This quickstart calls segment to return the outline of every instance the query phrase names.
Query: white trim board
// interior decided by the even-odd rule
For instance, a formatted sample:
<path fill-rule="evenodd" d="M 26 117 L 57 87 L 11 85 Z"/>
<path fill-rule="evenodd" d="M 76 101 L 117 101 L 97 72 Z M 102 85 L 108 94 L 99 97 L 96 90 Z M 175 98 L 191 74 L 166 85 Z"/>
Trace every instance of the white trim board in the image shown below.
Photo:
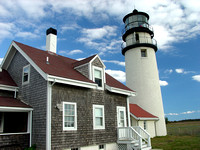
<path fill-rule="evenodd" d="M 129 114 L 135 119 L 139 121 L 142 120 L 149 120 L 156 121 L 160 119 L 158 118 L 149 118 L 137 117 L 131 113 Z"/>

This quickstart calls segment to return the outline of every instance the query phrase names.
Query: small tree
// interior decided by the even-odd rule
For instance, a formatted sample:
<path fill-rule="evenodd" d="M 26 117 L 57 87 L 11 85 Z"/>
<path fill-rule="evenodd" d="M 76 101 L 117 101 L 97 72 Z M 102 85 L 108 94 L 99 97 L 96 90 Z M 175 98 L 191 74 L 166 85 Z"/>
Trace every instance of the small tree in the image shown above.
<path fill-rule="evenodd" d="M 168 124 L 169 122 L 168 117 L 165 117 L 165 123 Z"/>

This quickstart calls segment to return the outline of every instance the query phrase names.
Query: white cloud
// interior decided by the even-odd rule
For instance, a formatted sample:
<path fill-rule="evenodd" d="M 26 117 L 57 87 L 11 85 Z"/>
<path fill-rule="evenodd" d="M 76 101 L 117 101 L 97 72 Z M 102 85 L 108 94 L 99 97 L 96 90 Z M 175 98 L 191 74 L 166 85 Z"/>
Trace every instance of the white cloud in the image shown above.
<path fill-rule="evenodd" d="M 58 52 L 60 53 L 58 54 L 71 55 L 78 54 L 79 53 L 83 53 L 83 51 L 78 49 L 75 50 L 67 51 L 62 50 Z"/>
<path fill-rule="evenodd" d="M 192 79 L 198 82 L 200 82 L 200 75 L 196 75 L 192 76 Z"/>
<path fill-rule="evenodd" d="M 180 114 L 176 113 L 167 113 L 169 114 L 164 114 L 167 115 L 171 116 L 178 115 Z"/>
<path fill-rule="evenodd" d="M 197 112 L 195 111 L 187 111 L 185 112 L 180 113 L 182 114 L 189 114 Z"/>
<path fill-rule="evenodd" d="M 166 69 L 164 72 L 164 73 L 169 74 L 173 73 L 173 70 L 171 69 Z"/>
<path fill-rule="evenodd" d="M 189 114 L 196 113 L 200 112 L 200 110 L 194 111 L 195 110 L 191 111 L 188 111 L 180 113 L 169 113 L 164 115 L 171 115 L 169 116 L 176 115 L 184 115 Z"/>
<path fill-rule="evenodd" d="M 160 86 L 167 86 L 168 84 L 168 82 L 166 81 L 159 80 Z"/>
<path fill-rule="evenodd" d="M 16 37 L 27 38 L 31 39 L 32 38 L 37 38 L 38 36 L 39 35 L 29 32 L 17 32 L 15 35 Z"/>
<path fill-rule="evenodd" d="M 117 27 L 115 26 L 104 26 L 101 28 L 97 28 L 87 29 L 83 29 L 82 31 L 83 37 L 85 37 L 91 40 L 101 39 L 105 37 L 107 37 L 107 38 L 111 36 L 116 36 L 116 32 L 115 34 Z"/>
<path fill-rule="evenodd" d="M 65 25 L 64 24 L 61 28 L 61 31 L 62 33 L 69 30 L 75 30 L 81 28 L 78 24 L 74 23 L 73 24 Z"/>
<path fill-rule="evenodd" d="M 113 63 L 121 66 L 125 66 L 125 62 L 123 62 L 115 60 L 101 60 L 104 62 L 109 63 Z"/>
<path fill-rule="evenodd" d="M 176 73 L 183 74 L 195 73 L 195 71 L 185 71 L 184 69 L 180 68 L 179 69 L 175 69 Z"/>
<path fill-rule="evenodd" d="M 8 20 L 16 23 L 12 23 L 17 27 L 16 30 L 21 29 L 19 25 L 16 24 L 18 20 L 26 20 L 34 25 L 43 23 L 45 17 L 53 16 L 57 15 L 62 17 L 65 16 L 63 19 L 73 18 L 74 22 L 76 22 L 80 17 L 84 17 L 92 22 L 101 22 L 101 20 L 106 21 L 110 17 L 114 18 L 120 22 L 118 23 L 122 23 L 121 20 L 125 15 L 133 10 L 133 4 L 140 11 L 146 11 L 150 16 L 150 24 L 153 26 L 155 34 L 155 39 L 157 40 L 159 49 L 163 51 L 170 51 L 172 43 L 183 42 L 195 37 L 200 34 L 199 30 L 200 30 L 199 18 L 200 10 L 200 4 L 199 0 L 184 0 L 178 1 L 166 0 L 162 1 L 158 0 L 155 0 L 150 3 L 146 0 L 135 1 L 134 4 L 132 0 L 93 0 L 95 1 L 87 0 L 82 1 L 78 0 L 69 1 L 63 0 L 54 1 L 56 0 L 42 0 L 38 1 L 32 0 L 2 0 L 0 3 L 0 16 L 4 19 L 2 23 L 6 23 L 5 20 Z M 104 26 L 103 28 L 87 29 L 83 30 L 84 36 L 79 40 L 83 42 L 89 41 L 83 38 L 90 38 L 89 44 L 93 44 L 100 45 L 99 43 L 92 40 L 101 39 L 104 37 L 112 37 L 116 35 L 116 29 L 111 26 Z M 5 30 L 0 27 L 0 32 L 7 36 L 1 36 L 1 40 L 5 38 L 9 37 L 13 34 L 9 30 Z M 71 26 L 62 25 L 61 31 L 63 32 L 67 30 L 73 30 L 79 26 L 73 26 L 77 24 L 73 22 L 73 25 Z M 103 45 L 104 46 L 109 48 L 109 42 Z M 110 43 L 113 40 L 109 39 Z M 25 31 L 19 30 L 23 33 Z M 56 18 L 59 20 L 60 18 Z"/>
<path fill-rule="evenodd" d="M 126 76 L 125 72 L 124 72 L 120 70 L 112 70 L 108 69 L 110 70 L 106 70 L 106 74 L 107 73 L 116 79 L 121 82 L 125 82 L 126 80 Z"/>
<path fill-rule="evenodd" d="M 73 50 L 69 52 L 68 55 L 72 55 L 80 53 L 84 53 L 83 52 L 82 50 Z"/>
<path fill-rule="evenodd" d="M 175 69 L 176 73 L 179 73 L 180 74 L 184 72 L 184 69 L 180 69 L 182 68 L 178 69 Z"/>
<path fill-rule="evenodd" d="M 106 53 L 118 53 L 120 50 L 120 45 L 122 41 L 117 39 L 113 38 L 113 36 L 116 36 L 116 31 L 117 27 L 115 26 L 104 26 L 101 28 L 97 28 L 87 29 L 83 28 L 81 37 L 77 39 L 77 41 L 85 44 L 85 45 L 91 49 L 94 49 L 99 51 L 99 55 L 104 55 L 106 51 Z"/>

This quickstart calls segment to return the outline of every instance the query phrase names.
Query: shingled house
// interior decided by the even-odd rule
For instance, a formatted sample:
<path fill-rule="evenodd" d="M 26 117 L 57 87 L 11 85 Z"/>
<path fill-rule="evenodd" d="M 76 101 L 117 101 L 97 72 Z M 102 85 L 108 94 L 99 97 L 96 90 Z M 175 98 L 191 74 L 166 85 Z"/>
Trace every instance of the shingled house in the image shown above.
<path fill-rule="evenodd" d="M 135 92 L 124 85 L 109 75 L 105 73 L 105 66 L 98 55 L 94 55 L 83 60 L 79 61 L 58 55 L 55 48 L 57 31 L 51 28 L 47 32 L 47 50 L 45 51 L 34 48 L 15 41 L 12 42 L 4 59 L 1 66 L 2 70 L 1 75 L 1 87 L 8 87 L 6 88 L 1 88 L 0 97 L 0 145 L 6 147 L 10 145 L 17 145 L 23 148 L 36 143 L 38 149 L 44 150 L 57 149 L 81 150 L 88 149 L 117 149 L 117 127 L 126 127 L 128 123 L 128 118 L 129 111 L 127 111 L 129 106 L 128 97 L 135 95 Z M 14 113 L 14 120 L 9 120 Z M 15 121 L 20 125 L 18 126 L 13 122 Z M 11 126 L 16 127 L 11 131 Z M 20 137 L 22 141 L 25 138 L 24 142 L 20 142 Z M 3 81 L 8 81 L 8 83 L 3 83 Z"/>
<path fill-rule="evenodd" d="M 106 73 L 104 64 L 98 55 L 94 55 L 79 61 L 56 54 L 57 36 L 57 31 L 51 27 L 47 32 L 46 51 L 42 50 L 14 41 L 11 44 L 1 65 L 0 76 L 0 148 L 6 149 L 25 148 L 30 146 L 36 144 L 38 150 L 93 150 L 105 150 L 128 149 L 132 148 L 141 149 L 151 149 L 150 135 L 141 127 L 141 118 L 148 121 L 157 120 L 157 117 L 150 114 L 135 104 L 129 104 L 129 97 L 136 96 L 135 92 Z M 136 125 L 139 127 L 131 127 L 131 125 Z"/>

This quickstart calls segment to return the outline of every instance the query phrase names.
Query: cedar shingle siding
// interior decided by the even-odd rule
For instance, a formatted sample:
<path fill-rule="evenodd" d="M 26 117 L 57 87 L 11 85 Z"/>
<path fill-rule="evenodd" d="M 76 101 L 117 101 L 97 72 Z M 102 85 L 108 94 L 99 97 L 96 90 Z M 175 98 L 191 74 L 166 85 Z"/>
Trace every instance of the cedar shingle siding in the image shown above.
<path fill-rule="evenodd" d="M 58 150 L 66 148 L 82 147 L 83 146 L 103 144 L 109 143 L 113 143 L 117 141 L 117 113 L 116 106 L 126 106 L 126 96 L 111 93 L 107 91 L 97 90 L 90 89 L 64 85 L 60 84 L 54 84 L 52 91 L 52 125 L 52 150 Z M 62 102 L 73 102 L 77 103 L 77 131 L 63 131 L 62 120 L 63 122 L 62 115 Z M 105 117 L 105 130 L 93 130 L 93 104 L 104 105 Z"/>
<path fill-rule="evenodd" d="M 23 101 L 29 105 L 33 107 L 33 119 L 32 126 L 33 124 L 32 133 L 32 144 L 36 144 L 38 149 L 45 149 L 46 141 L 46 110 L 47 90 L 47 83 L 33 67 L 31 66 L 30 71 L 31 69 L 30 76 L 30 83 L 22 86 L 22 75 L 23 67 L 29 64 L 23 56 L 18 52 L 17 51 L 8 69 L 8 71 L 11 76 L 16 83 L 18 85 L 19 89 L 18 97 Z"/>

